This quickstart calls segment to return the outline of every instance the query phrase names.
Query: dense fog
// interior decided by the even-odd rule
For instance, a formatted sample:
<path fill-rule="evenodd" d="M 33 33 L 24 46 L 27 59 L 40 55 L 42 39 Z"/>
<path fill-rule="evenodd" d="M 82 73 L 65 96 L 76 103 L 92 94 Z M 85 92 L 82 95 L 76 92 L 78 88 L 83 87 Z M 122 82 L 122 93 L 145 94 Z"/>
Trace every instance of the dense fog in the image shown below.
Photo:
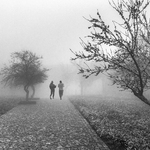
<path fill-rule="evenodd" d="M 0 43 L 1 47 L 0 52 L 1 52 L 0 59 L 0 68 L 1 68 L 10 61 L 10 57 L 11 53 L 15 52 L 19 52 L 23 50 L 30 50 L 38 55 L 43 57 L 42 63 L 44 67 L 50 69 L 48 73 L 48 79 L 43 83 L 36 85 L 36 90 L 35 97 L 40 97 L 49 98 L 50 91 L 49 88 L 50 81 L 54 81 L 54 84 L 58 85 L 58 84 L 61 79 L 65 86 L 64 95 L 91 95 L 114 96 L 124 96 L 126 97 L 132 95 L 130 92 L 125 91 L 125 92 L 119 91 L 116 86 L 112 86 L 111 82 L 105 75 L 101 74 L 97 76 L 92 76 L 87 79 L 83 78 L 81 74 L 78 74 L 78 67 L 74 63 L 70 62 L 70 58 L 74 56 L 71 52 L 70 49 L 74 51 L 82 51 L 83 47 L 80 45 L 80 41 L 79 37 L 85 41 L 85 38 L 90 32 L 88 28 L 90 25 L 88 21 L 84 18 L 88 18 L 91 16 L 95 17 L 98 10 L 108 24 L 113 25 L 112 20 L 121 20 L 118 16 L 114 11 L 114 9 L 110 6 L 108 1 L 102 1 L 98 0 L 90 1 L 82 1 L 78 0 L 74 1 L 67 0 L 63 1 L 55 0 L 56 1 L 42 0 L 34 1 L 27 0 L 21 1 L 17 0 L 13 1 L 6 0 L 2 0 L 0 5 L 1 23 L 1 34 Z M 0 96 L 25 96 L 25 92 L 22 87 L 14 88 L 4 87 L 0 83 Z M 56 89 L 56 97 L 58 97 L 58 86 Z M 108 15 L 106 12 L 109 12 L 109 17 Z M 31 88 L 30 93 L 31 95 Z"/>
<path fill-rule="evenodd" d="M 58 98 L 58 84 L 60 80 L 64 83 L 65 87 L 64 88 L 64 96 L 77 95 L 94 95 L 120 97 L 128 97 L 133 95 L 129 92 L 125 91 L 124 92 L 119 89 L 114 85 L 112 85 L 112 83 L 108 78 L 107 76 L 103 74 L 99 74 L 98 76 L 92 75 L 88 78 L 84 78 L 82 74 L 78 74 L 79 70 L 78 71 L 79 67 L 71 62 L 70 63 L 62 64 L 58 64 L 49 66 L 45 66 L 50 69 L 47 74 L 48 75 L 48 79 L 42 83 L 35 85 L 35 97 L 45 98 L 49 98 L 50 92 L 49 85 L 52 80 L 56 86 L 57 86 L 55 92 L 55 98 Z M 23 86 L 19 87 L 13 87 L 5 86 L 2 84 L 0 85 L 1 89 L 1 96 L 20 96 L 25 97 L 25 92 L 23 88 Z M 29 87 L 30 94 L 31 96 L 32 91 Z"/>

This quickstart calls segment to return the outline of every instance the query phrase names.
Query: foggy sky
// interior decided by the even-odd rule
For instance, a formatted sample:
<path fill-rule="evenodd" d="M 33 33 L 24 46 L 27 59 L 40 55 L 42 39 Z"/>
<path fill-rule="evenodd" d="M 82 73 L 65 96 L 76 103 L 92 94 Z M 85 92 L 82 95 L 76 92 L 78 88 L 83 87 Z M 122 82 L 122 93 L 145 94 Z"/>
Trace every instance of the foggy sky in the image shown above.
<path fill-rule="evenodd" d="M 107 9 L 106 5 L 108 5 L 108 10 L 110 7 L 107 2 L 109 1 L 93 0 L 34 0 L 0 0 L 0 63 L 0 69 L 5 63 L 7 64 L 10 59 L 10 55 L 12 52 L 16 52 L 24 50 L 29 50 L 39 55 L 43 56 L 42 64 L 47 68 L 52 70 L 48 73 L 49 77 L 47 81 L 44 83 L 40 89 L 40 94 L 47 95 L 49 92 L 48 84 L 52 79 L 57 85 L 61 78 L 62 70 L 56 70 L 56 65 L 70 63 L 70 57 L 73 56 L 69 49 L 75 50 L 82 50 L 80 43 L 79 37 L 83 38 L 90 32 L 88 29 L 89 23 L 83 17 L 89 18 L 89 15 L 95 16 L 98 8 L 104 15 Z M 1 94 L 6 92 L 9 89 L 1 90 Z M 8 93 L 15 93 L 11 88 Z M 23 94 L 25 92 L 22 90 Z"/>
<path fill-rule="evenodd" d="M 83 17 L 89 18 L 89 15 L 95 16 L 98 8 L 101 13 L 108 12 L 107 7 L 110 8 L 108 1 L 94 0 L 33 0 L 1 0 L 0 3 L 0 52 L 3 52 L 3 55 L 0 55 L 0 59 L 3 64 L 9 59 L 10 53 L 16 51 L 20 51 L 25 49 L 30 50 L 38 54 L 43 56 L 44 60 L 43 60 L 46 65 L 58 63 L 68 63 L 72 54 L 69 49 L 78 50 L 82 49 L 80 42 L 79 37 L 84 38 L 89 32 L 88 27 L 90 24 Z"/>

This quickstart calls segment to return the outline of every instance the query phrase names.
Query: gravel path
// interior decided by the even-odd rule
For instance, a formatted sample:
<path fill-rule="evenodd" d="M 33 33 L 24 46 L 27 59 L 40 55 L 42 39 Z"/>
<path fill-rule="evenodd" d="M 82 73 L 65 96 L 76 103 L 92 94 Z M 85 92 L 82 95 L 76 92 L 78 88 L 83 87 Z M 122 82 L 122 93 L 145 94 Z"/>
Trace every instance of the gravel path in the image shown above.
<path fill-rule="evenodd" d="M 14 108 L 10 111 L 0 117 L 0 150 L 108 150 L 107 146 L 99 139 L 95 133 L 88 124 L 70 102 L 66 99 L 61 101 L 57 99 L 53 100 L 45 99 L 41 99 L 43 100 L 38 100 L 36 106 L 35 104 L 31 105 L 20 105 Z"/>

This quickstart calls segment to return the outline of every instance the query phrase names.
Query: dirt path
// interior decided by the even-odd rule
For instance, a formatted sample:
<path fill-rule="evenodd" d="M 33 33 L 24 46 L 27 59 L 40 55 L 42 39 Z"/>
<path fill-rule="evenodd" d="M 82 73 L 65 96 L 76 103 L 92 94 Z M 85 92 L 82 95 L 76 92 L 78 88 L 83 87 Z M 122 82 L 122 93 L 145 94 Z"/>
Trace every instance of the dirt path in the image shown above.
<path fill-rule="evenodd" d="M 108 150 L 107 146 L 99 139 L 95 133 L 88 124 L 70 102 L 66 99 L 61 101 L 57 99 L 53 100 L 45 99 L 37 100 L 37 104 L 29 105 L 20 105 L 10 111 L 6 114 L 0 117 L 0 150 L 58 150 Z"/>

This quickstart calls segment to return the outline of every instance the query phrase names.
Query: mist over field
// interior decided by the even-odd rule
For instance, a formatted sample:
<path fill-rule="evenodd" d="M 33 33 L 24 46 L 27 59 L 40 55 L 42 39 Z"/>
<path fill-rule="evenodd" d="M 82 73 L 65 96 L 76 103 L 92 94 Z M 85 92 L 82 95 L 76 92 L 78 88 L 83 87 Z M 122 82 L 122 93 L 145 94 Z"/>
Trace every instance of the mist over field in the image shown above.
<path fill-rule="evenodd" d="M 97 76 L 93 75 L 87 79 L 82 76 L 82 74 L 78 74 L 78 67 L 73 64 L 71 62 L 68 64 L 60 64 L 48 66 L 45 67 L 50 68 L 50 69 L 47 74 L 48 75 L 48 79 L 42 83 L 35 85 L 35 97 L 45 98 L 49 98 L 50 92 L 49 85 L 52 80 L 56 86 L 57 86 L 55 92 L 55 97 L 58 98 L 58 84 L 61 79 L 65 86 L 64 89 L 64 96 L 77 95 L 96 95 L 110 97 L 132 97 L 132 93 L 125 91 L 120 91 L 116 86 L 112 86 L 112 82 L 105 75 L 101 74 Z M 2 83 L 0 86 L 0 96 L 21 96 L 25 97 L 25 92 L 23 88 L 23 86 L 18 87 L 14 87 L 4 86 Z M 29 87 L 30 93 L 31 96 L 32 91 Z"/>
<path fill-rule="evenodd" d="M 1 52 L 0 59 L 0 69 L 6 64 L 7 65 L 10 61 L 10 55 L 14 52 L 20 52 L 23 50 L 28 50 L 38 55 L 43 57 L 42 62 L 43 66 L 51 70 L 48 73 L 48 79 L 42 84 L 37 84 L 36 89 L 35 97 L 49 97 L 49 83 L 53 80 L 57 86 L 61 79 L 65 85 L 65 95 L 76 94 L 81 94 L 80 83 L 78 79 L 77 73 L 77 69 L 72 68 L 67 70 L 67 65 L 70 66 L 70 58 L 74 56 L 69 49 L 78 50 L 82 50 L 79 37 L 83 37 L 89 32 L 88 27 L 88 23 L 83 17 L 88 17 L 90 13 L 90 15 L 95 15 L 96 11 L 101 5 L 105 6 L 107 4 L 110 9 L 108 2 L 100 2 L 99 0 L 89 1 L 73 1 L 67 0 L 63 1 L 57 0 L 43 0 L 32 0 L 34 1 L 26 0 L 16 0 L 12 1 L 8 0 L 1 0 L 0 8 L 1 20 L 0 27 L 1 25 L 0 52 Z M 24 93 L 23 87 L 15 88 L 4 87 L 0 83 L 0 95 L 4 96 L 8 96 L 15 95 L 25 96 L 25 91 Z M 101 91 L 102 87 L 101 83 L 98 88 L 94 91 L 89 89 L 89 85 L 87 88 L 88 93 L 93 94 L 92 91 L 95 93 Z M 57 87 L 56 92 L 56 97 L 57 95 L 58 89 Z M 104 10 L 104 7 L 101 8 Z"/>
<path fill-rule="evenodd" d="M 64 95 L 89 95 L 116 96 L 120 97 L 121 96 L 127 97 L 133 94 L 129 92 L 121 92 L 115 86 L 111 86 L 112 84 L 105 75 L 100 74 L 96 77 L 92 76 L 85 80 L 82 76 L 78 74 L 78 68 L 70 62 L 70 58 L 74 56 L 70 49 L 77 51 L 84 50 L 80 44 L 80 37 L 84 40 L 86 35 L 90 33 L 89 28 L 89 22 L 84 18 L 88 18 L 91 16 L 95 17 L 98 10 L 108 24 L 112 24 L 111 18 L 118 21 L 120 19 L 112 7 L 110 6 L 108 1 L 102 1 L 98 0 L 90 1 L 83 0 L 83 1 L 78 0 L 74 1 L 67 0 L 63 1 L 55 0 L 50 1 L 48 0 L 32 0 L 34 1 L 26 0 L 16 0 L 12 1 L 8 0 L 2 0 L 0 5 L 1 23 L 1 34 L 0 43 L 1 47 L 0 52 L 1 52 L 0 59 L 0 68 L 9 63 L 11 53 L 16 52 L 20 52 L 23 50 L 27 50 L 31 51 L 36 54 L 43 57 L 42 62 L 43 66 L 49 69 L 48 75 L 48 79 L 43 83 L 36 85 L 36 90 L 35 97 L 43 97 L 48 98 L 50 93 L 49 88 L 49 83 L 53 80 L 57 86 L 61 79 L 65 85 Z M 23 87 L 15 88 L 4 87 L 0 83 L 0 96 L 9 96 L 13 95 L 20 96 L 25 96 L 25 91 L 24 93 Z M 56 89 L 56 98 L 58 95 L 58 86 Z M 109 12 L 109 17 L 108 15 L 106 12 Z M 30 92 L 31 95 L 31 89 Z"/>

